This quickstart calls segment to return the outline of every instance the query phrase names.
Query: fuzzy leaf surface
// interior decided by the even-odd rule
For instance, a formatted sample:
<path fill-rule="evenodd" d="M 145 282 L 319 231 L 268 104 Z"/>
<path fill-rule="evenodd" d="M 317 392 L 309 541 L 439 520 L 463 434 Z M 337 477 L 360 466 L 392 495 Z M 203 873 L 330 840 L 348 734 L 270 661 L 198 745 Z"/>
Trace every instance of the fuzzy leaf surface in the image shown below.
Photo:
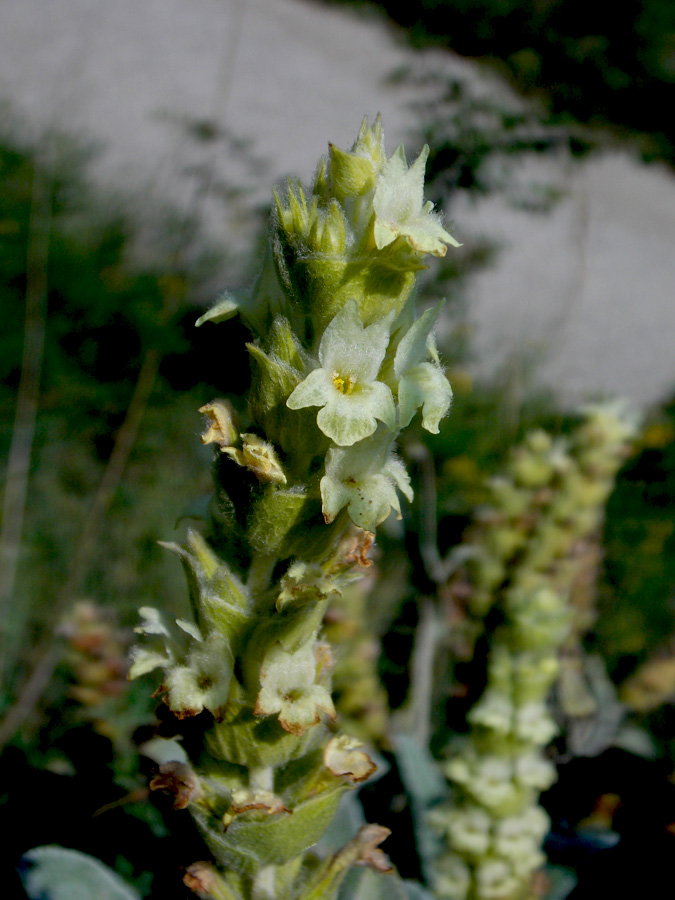
<path fill-rule="evenodd" d="M 84 853 L 54 845 L 46 845 L 29 850 L 21 859 L 21 877 L 24 888 L 30 900 L 123 900 L 141 900 L 140 895 L 114 872 L 98 860 Z"/>

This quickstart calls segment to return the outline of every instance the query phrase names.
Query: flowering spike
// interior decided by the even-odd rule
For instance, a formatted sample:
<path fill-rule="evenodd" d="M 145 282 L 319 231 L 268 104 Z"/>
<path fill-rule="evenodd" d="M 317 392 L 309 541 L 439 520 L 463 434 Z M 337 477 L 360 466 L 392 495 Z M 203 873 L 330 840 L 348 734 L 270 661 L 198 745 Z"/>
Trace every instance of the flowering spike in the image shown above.
<path fill-rule="evenodd" d="M 325 638 L 330 606 L 365 569 L 377 526 L 393 511 L 400 516 L 400 495 L 413 499 L 408 473 L 394 452 L 396 438 L 421 406 L 423 426 L 434 432 L 448 407 L 450 392 L 430 337 L 435 311 L 415 320 L 412 296 L 416 274 L 429 254 L 440 256 L 451 239 L 423 196 L 425 150 L 409 169 L 401 148 L 387 161 L 380 116 L 370 128 L 366 118 L 350 151 L 332 146 L 319 164 L 311 191 L 294 180 L 274 197 L 271 228 L 260 275 L 251 290 L 225 295 L 199 322 L 218 322 L 240 314 L 250 332 L 251 384 L 241 433 L 229 401 L 217 400 L 201 408 L 209 423 L 201 441 L 213 448 L 215 492 L 203 533 L 189 532 L 186 543 L 165 545 L 179 556 L 187 579 L 195 620 L 174 619 L 149 608 L 142 609 L 144 644 L 133 651 L 132 677 L 162 669 L 162 699 L 177 719 L 201 714 L 204 747 L 195 746 L 195 772 L 184 757 L 157 776 L 153 787 L 171 791 L 195 819 L 217 866 L 193 865 L 185 877 L 196 892 L 228 900 L 283 896 L 312 900 L 334 897 L 350 864 L 388 873 L 391 865 L 378 847 L 388 830 L 370 825 L 333 857 L 318 863 L 304 859 L 333 819 L 341 793 L 370 777 L 375 765 L 354 739 L 331 733 L 327 721 L 337 718 L 332 696 L 333 656 Z M 534 728 L 531 716 L 524 716 L 517 726 L 527 734 Z M 517 840 L 516 829 L 502 835 L 503 842 Z"/>

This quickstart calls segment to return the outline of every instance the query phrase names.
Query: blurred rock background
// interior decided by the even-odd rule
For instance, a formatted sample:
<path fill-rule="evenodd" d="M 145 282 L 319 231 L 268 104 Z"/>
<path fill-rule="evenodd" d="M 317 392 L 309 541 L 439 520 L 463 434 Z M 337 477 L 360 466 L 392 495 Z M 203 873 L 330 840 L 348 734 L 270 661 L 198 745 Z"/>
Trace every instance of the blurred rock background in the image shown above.
<path fill-rule="evenodd" d="M 38 146 L 57 132 L 92 150 L 90 176 L 138 220 L 189 217 L 218 256 L 218 277 L 227 283 L 248 273 L 240 261 L 250 246 L 251 208 L 269 201 L 269 185 L 292 173 L 307 179 L 327 141 L 348 145 L 361 116 L 382 113 L 390 148 L 405 137 L 412 152 L 431 123 L 441 123 L 450 116 L 446 85 L 456 79 L 471 93 L 516 110 L 519 105 L 501 78 L 452 52 L 452 45 L 495 57 L 519 23 L 525 32 L 522 41 L 541 39 L 539 54 L 527 47 L 506 59 L 529 83 L 565 39 L 577 55 L 585 53 L 577 91 L 594 121 L 615 113 L 591 75 L 599 40 L 612 75 L 627 35 L 597 36 L 603 20 L 583 23 L 574 3 L 552 4 L 553 12 L 571 8 L 562 24 L 577 21 L 581 37 L 573 44 L 569 34 L 551 43 L 549 22 L 528 22 L 529 4 L 508 3 L 496 20 L 486 17 L 477 32 L 477 5 L 408 4 L 404 18 L 419 40 L 423 26 L 447 33 L 450 50 L 414 49 L 377 8 L 319 4 L 301 0 L 155 0 L 109 4 L 94 0 L 59 0 L 46 6 L 38 0 L 18 4 L 5 0 L 0 5 L 0 90 L 5 128 Z M 448 218 L 467 247 L 479 237 L 493 241 L 501 250 L 466 291 L 466 309 L 481 373 L 516 357 L 536 366 L 536 378 L 567 399 L 617 392 L 641 403 L 659 400 L 671 386 L 675 309 L 671 297 L 675 268 L 670 240 L 675 226 L 675 188 L 671 170 L 659 161 L 646 166 L 614 137 L 602 153 L 576 167 L 563 152 L 536 166 L 529 153 L 521 154 L 509 174 L 509 196 L 449 200 L 437 192 Z M 563 195 L 548 216 L 533 209 L 532 199 L 512 205 L 519 186 L 533 182 Z M 550 91 L 557 105 L 573 106 L 574 93 L 555 82 Z M 635 45 L 644 46 L 644 14 L 635 25 Z M 146 253 L 165 252 L 150 230 Z M 623 74 L 624 80 L 645 81 L 640 70 Z M 546 115 L 546 102 L 537 96 L 529 102 Z"/>

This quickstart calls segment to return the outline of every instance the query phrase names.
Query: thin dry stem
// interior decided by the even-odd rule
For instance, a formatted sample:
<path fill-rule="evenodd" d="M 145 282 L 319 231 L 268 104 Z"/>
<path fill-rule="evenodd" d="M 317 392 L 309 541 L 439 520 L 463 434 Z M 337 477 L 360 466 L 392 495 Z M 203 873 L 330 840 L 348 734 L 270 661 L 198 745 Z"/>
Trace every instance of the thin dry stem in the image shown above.
<path fill-rule="evenodd" d="M 53 182 L 52 166 L 48 160 L 46 165 L 36 164 L 34 169 L 27 255 L 27 268 L 25 332 L 21 373 L 12 438 L 8 459 L 0 535 L 0 621 L 2 628 L 0 635 L 0 684 L 3 683 L 11 654 L 8 650 L 13 619 L 11 602 L 13 598 L 19 561 L 25 514 L 45 337 L 47 305 L 47 267 L 49 247 Z"/>

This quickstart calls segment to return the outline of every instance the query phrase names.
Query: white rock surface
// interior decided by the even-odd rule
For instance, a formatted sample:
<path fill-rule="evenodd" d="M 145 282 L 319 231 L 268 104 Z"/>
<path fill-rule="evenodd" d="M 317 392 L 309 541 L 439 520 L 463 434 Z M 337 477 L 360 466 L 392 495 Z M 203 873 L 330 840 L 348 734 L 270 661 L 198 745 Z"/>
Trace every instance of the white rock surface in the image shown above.
<path fill-rule="evenodd" d="M 521 360 L 526 377 L 546 384 L 570 401 L 619 394 L 642 406 L 666 397 L 675 385 L 675 254 L 672 247 L 675 230 L 675 179 L 665 166 L 637 164 L 627 153 L 614 152 L 575 167 L 566 177 L 567 196 L 549 214 L 539 215 L 508 208 L 501 198 L 488 199 L 465 215 L 455 210 L 457 222 L 470 222 L 471 232 L 492 236 L 503 248 L 495 266 L 475 274 L 469 287 L 468 309 L 475 328 L 475 351 L 483 366 L 495 369 L 507 359 Z"/>
<path fill-rule="evenodd" d="M 395 87 L 385 82 L 391 71 L 418 58 L 382 21 L 298 0 L 0 0 L 0 103 L 7 101 L 10 121 L 34 142 L 55 128 L 99 149 L 91 171 L 97 181 L 131 203 L 139 214 L 166 204 L 199 214 L 205 238 L 230 250 L 230 266 L 248 236 L 245 225 L 251 204 L 268 199 L 270 183 L 291 172 L 307 178 L 329 139 L 344 147 L 352 141 L 362 116 L 382 112 L 390 150 L 419 124 L 408 104 L 433 90 Z M 643 167 L 619 151 L 569 172 L 562 163 L 552 177 L 565 185 L 569 195 L 548 216 L 513 210 L 500 197 L 449 209 L 455 235 L 466 243 L 479 234 L 495 239 L 504 248 L 495 265 L 472 279 L 468 306 L 481 372 L 517 355 L 535 363 L 532 377 L 553 387 L 566 400 L 617 392 L 642 405 L 663 397 L 675 383 L 675 252 L 675 178 L 662 166 Z M 470 64 L 437 53 L 425 56 L 427 63 L 484 78 Z M 185 124 L 215 123 L 221 134 L 207 143 L 191 137 Z M 214 178 L 208 201 L 200 200 L 196 172 L 213 169 Z"/>

